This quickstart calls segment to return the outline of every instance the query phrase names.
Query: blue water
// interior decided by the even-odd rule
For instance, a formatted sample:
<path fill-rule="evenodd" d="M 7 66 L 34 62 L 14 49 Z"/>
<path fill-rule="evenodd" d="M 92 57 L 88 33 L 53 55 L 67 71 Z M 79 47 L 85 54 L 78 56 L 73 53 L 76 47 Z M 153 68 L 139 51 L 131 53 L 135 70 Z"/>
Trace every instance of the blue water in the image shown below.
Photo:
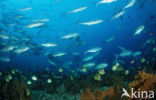
<path fill-rule="evenodd" d="M 126 6 L 130 0 L 118 0 L 114 2 L 107 4 L 100 4 L 96 6 L 95 4 L 101 0 L 1 0 L 0 3 L 0 28 L 6 31 L 5 34 L 12 36 L 16 36 L 19 38 L 25 37 L 29 37 L 30 41 L 26 41 L 38 45 L 34 48 L 31 48 L 27 51 L 23 53 L 19 54 L 15 54 L 12 52 L 8 52 L 6 53 L 0 52 L 1 56 L 7 56 L 11 59 L 10 62 L 4 62 L 0 61 L 0 66 L 2 69 L 8 67 L 14 68 L 29 69 L 36 70 L 49 68 L 55 71 L 59 68 L 64 68 L 63 64 L 71 60 L 73 63 L 69 68 L 64 71 L 70 71 L 73 69 L 77 70 L 77 68 L 81 67 L 84 62 L 82 60 L 85 56 L 84 52 L 89 49 L 95 47 L 101 47 L 102 49 L 99 55 L 89 62 L 95 62 L 98 64 L 104 62 L 108 63 L 108 67 L 111 68 L 115 59 L 115 54 L 118 54 L 122 51 L 117 47 L 119 46 L 123 47 L 129 50 L 136 51 L 141 51 L 142 53 L 139 57 L 141 58 L 146 51 L 140 48 L 143 43 L 147 40 L 151 38 L 156 39 L 156 35 L 150 35 L 150 33 L 156 33 L 156 0 L 136 0 L 136 3 L 131 7 L 126 9 L 124 14 L 120 17 L 116 19 L 112 20 L 111 19 L 115 14 L 120 12 Z M 47 52 L 52 52 L 50 53 L 60 52 L 64 52 L 68 53 L 65 56 L 54 59 L 57 63 L 57 66 L 52 66 L 48 61 L 48 57 L 43 55 Z M 77 43 L 76 39 L 65 40 L 59 38 L 62 36 L 69 33 L 74 33 L 77 32 L 80 34 L 80 41 L 87 43 L 84 45 L 71 47 L 76 43 Z M 46 19 L 50 19 L 50 21 L 45 23 L 45 25 L 40 27 L 29 29 L 23 27 L 31 23 L 31 20 L 40 19 Z M 77 24 L 83 22 L 92 21 L 92 20 L 102 19 L 103 22 L 96 25 L 88 26 Z M 53 42 L 58 44 L 58 47 L 46 48 L 39 46 L 42 42 Z M 141 34 L 134 36 L 134 33 L 137 27 L 144 24 L 145 28 Z M 75 13 L 68 13 L 68 12 L 81 7 L 85 6 L 89 7 L 83 11 Z M 19 9 L 27 8 L 28 7 L 32 7 L 32 9 L 28 11 L 20 12 Z M 106 42 L 107 38 L 114 36 L 116 38 L 110 42 Z M 20 15 L 24 16 L 24 18 L 16 20 L 14 17 Z M 11 23 L 16 23 L 16 26 L 5 26 L 5 24 L 9 24 Z M 125 61 L 128 59 L 125 59 L 124 67 L 131 66 Z M 19 46 L 26 42 L 22 41 L 16 44 Z M 75 52 L 81 53 L 77 56 L 71 54 Z M 152 14 L 155 18 L 149 18 Z M 70 48 L 62 49 L 66 46 Z M 33 52 L 38 53 L 38 56 Z M 9 43 L 7 39 L 6 43 Z M 38 33 L 41 29 L 42 31 Z M 132 60 L 136 58 L 131 58 Z"/>

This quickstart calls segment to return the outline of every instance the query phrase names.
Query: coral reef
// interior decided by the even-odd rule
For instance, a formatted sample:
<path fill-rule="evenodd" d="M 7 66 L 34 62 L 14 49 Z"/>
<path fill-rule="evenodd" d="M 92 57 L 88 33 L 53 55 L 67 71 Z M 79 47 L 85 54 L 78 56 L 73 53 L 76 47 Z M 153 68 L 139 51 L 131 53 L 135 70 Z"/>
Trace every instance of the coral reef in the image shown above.
<path fill-rule="evenodd" d="M 85 89 L 87 90 L 82 93 L 81 98 L 80 100 L 95 100 L 96 99 L 94 94 L 90 92 L 92 91 L 89 89 Z"/>
<path fill-rule="evenodd" d="M 115 95 L 114 87 L 112 87 L 108 88 L 108 89 L 104 91 L 98 90 L 96 90 L 93 92 L 92 93 L 90 89 L 85 89 L 87 90 L 83 92 L 81 96 L 81 99 L 79 100 L 103 100 L 107 98 L 109 98 L 109 100 L 113 100 L 113 96 Z"/>
<path fill-rule="evenodd" d="M 80 94 L 77 94 L 73 95 L 69 93 L 64 93 L 60 94 L 56 93 L 53 94 L 49 94 L 44 91 L 33 91 L 32 94 L 32 100 L 80 100 Z"/>
<path fill-rule="evenodd" d="M 149 74 L 144 71 L 139 71 L 137 76 L 135 76 L 135 81 L 131 82 L 129 85 L 130 88 L 138 89 L 146 91 L 152 90 L 156 85 L 156 75 L 153 74 Z"/>
<path fill-rule="evenodd" d="M 14 80 L 16 79 L 13 80 L 9 82 L 4 82 L 4 84 L 2 88 L 2 90 L 0 90 L 2 93 L 2 99 L 5 100 L 32 100 L 31 96 L 31 92 L 30 92 L 29 88 L 27 88 L 26 84 L 25 84 L 23 79 L 19 80 Z"/>

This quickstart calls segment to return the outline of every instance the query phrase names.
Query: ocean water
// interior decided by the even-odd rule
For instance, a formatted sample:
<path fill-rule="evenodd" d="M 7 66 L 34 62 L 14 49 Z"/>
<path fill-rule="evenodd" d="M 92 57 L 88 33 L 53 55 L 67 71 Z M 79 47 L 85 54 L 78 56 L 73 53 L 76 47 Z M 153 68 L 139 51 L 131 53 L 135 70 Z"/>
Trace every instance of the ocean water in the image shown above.
<path fill-rule="evenodd" d="M 80 80 L 84 78 L 89 82 L 93 79 L 93 83 L 103 83 L 105 75 L 112 73 L 114 75 L 121 76 L 116 73 L 126 73 L 126 75 L 134 71 L 131 75 L 131 80 L 136 75 L 137 71 L 144 69 L 148 72 L 155 73 L 156 51 L 156 0 L 108 0 L 101 2 L 103 0 L 0 0 L 0 71 L 2 74 L 1 81 L 7 80 L 6 76 L 12 71 L 16 71 L 20 73 L 15 79 L 19 76 L 23 78 L 26 84 L 31 81 L 33 85 L 27 87 L 31 87 L 32 91 L 37 90 L 37 86 L 40 87 L 41 83 L 46 84 L 49 78 L 54 82 L 48 81 L 53 87 L 61 86 L 62 80 L 64 81 L 67 79 L 61 77 L 70 77 L 71 81 L 76 80 Z M 39 82 L 33 83 L 33 75 Z M 67 100 L 65 99 L 51 99 L 54 100 Z M 100 84 L 97 88 L 105 86 Z M 81 90 L 85 90 L 85 88 L 81 86 Z M 26 99 L 15 99 L 18 100 L 28 100 Z M 95 77 L 98 74 L 100 78 Z M 44 85 L 47 89 L 49 86 Z M 34 84 L 38 84 L 35 88 Z M 43 87 L 42 89 L 38 89 L 44 91 Z M 89 79 L 85 77 L 90 77 Z M 108 79 L 108 81 L 113 81 Z"/>

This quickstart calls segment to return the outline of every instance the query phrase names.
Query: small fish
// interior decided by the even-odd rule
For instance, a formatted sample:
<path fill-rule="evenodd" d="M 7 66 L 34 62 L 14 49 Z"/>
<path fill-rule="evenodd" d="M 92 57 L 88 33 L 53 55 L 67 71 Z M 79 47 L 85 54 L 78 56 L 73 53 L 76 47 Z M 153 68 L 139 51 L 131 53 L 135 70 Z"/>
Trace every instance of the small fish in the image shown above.
<path fill-rule="evenodd" d="M 8 52 L 13 50 L 15 47 L 16 46 L 10 45 L 5 47 L 1 49 L 0 50 L 0 51 L 4 52 Z"/>
<path fill-rule="evenodd" d="M 131 7 L 135 4 L 136 0 L 132 0 L 122 9 L 125 9 Z"/>
<path fill-rule="evenodd" d="M 22 15 L 18 15 L 20 16 L 15 16 L 15 19 L 21 19 L 25 17 Z"/>
<path fill-rule="evenodd" d="M 65 55 L 67 53 L 63 52 L 58 52 L 60 53 L 56 53 L 52 56 L 55 57 L 60 57 Z"/>
<path fill-rule="evenodd" d="M 137 51 L 133 53 L 132 56 L 136 57 L 137 56 L 141 55 L 142 54 L 141 51 Z"/>
<path fill-rule="evenodd" d="M 125 75 L 128 75 L 129 74 L 129 70 L 126 70 L 125 73 Z"/>
<path fill-rule="evenodd" d="M 37 78 L 34 74 L 31 79 L 34 81 L 37 81 Z"/>
<path fill-rule="evenodd" d="M 24 27 L 28 28 L 33 28 L 38 27 L 44 25 L 44 23 L 32 23 L 34 24 L 30 24 Z"/>
<path fill-rule="evenodd" d="M 81 7 L 71 11 L 70 13 L 76 13 L 84 10 L 88 8 L 89 7 L 83 6 L 85 7 Z"/>
<path fill-rule="evenodd" d="M 104 69 L 101 69 L 97 72 L 101 75 L 104 75 L 106 73 Z"/>
<path fill-rule="evenodd" d="M 41 46 L 48 47 L 54 47 L 58 45 L 55 43 L 42 43 Z"/>
<path fill-rule="evenodd" d="M 132 55 L 132 51 L 126 49 L 122 47 L 119 46 L 117 47 L 123 51 L 118 55 L 116 56 L 124 57 L 128 57 Z"/>
<path fill-rule="evenodd" d="M 94 62 L 90 62 L 83 65 L 84 68 L 89 68 L 95 66 L 95 63 Z"/>
<path fill-rule="evenodd" d="M 23 11 L 28 11 L 32 9 L 32 7 L 29 7 L 21 9 L 18 11 L 25 12 Z"/>
<path fill-rule="evenodd" d="M 64 72 L 63 71 L 62 67 L 61 69 L 60 67 L 58 71 L 60 72 L 58 73 L 60 73 Z"/>
<path fill-rule="evenodd" d="M 112 20 L 118 18 L 124 14 L 125 12 L 125 10 L 123 10 L 113 16 L 112 19 Z"/>
<path fill-rule="evenodd" d="M 52 83 L 52 79 L 51 81 L 50 77 L 47 81 L 48 84 Z"/>
<path fill-rule="evenodd" d="M 31 85 L 32 83 L 29 79 L 27 82 L 28 85 Z"/>
<path fill-rule="evenodd" d="M 10 62 L 10 58 L 8 57 L 2 56 L 1 58 L 0 56 L 0 61 L 5 62 Z"/>
<path fill-rule="evenodd" d="M 96 47 L 92 48 L 86 51 L 85 53 L 95 53 L 101 51 L 103 49 L 100 47 Z"/>
<path fill-rule="evenodd" d="M 105 3 L 111 3 L 115 1 L 118 1 L 116 0 L 103 0 L 96 3 L 96 5 L 97 5 Z"/>
<path fill-rule="evenodd" d="M 139 34 L 144 30 L 145 26 L 144 25 L 140 25 L 136 30 L 134 34 L 134 35 L 138 35 Z"/>
<path fill-rule="evenodd" d="M 64 62 L 63 67 L 67 68 L 71 67 L 69 66 L 73 64 L 73 62 L 71 61 L 69 61 L 65 63 Z"/>
<path fill-rule="evenodd" d="M 51 20 L 49 19 L 37 19 L 35 20 L 30 21 L 32 22 L 47 22 Z"/>
<path fill-rule="evenodd" d="M 98 24 L 103 22 L 103 20 L 94 20 L 92 21 L 91 21 L 80 23 L 79 24 L 91 26 L 92 25 Z"/>
<path fill-rule="evenodd" d="M 103 69 L 109 66 L 108 65 L 107 63 L 101 63 L 99 64 L 94 68 L 97 69 Z"/>
<path fill-rule="evenodd" d="M 70 33 L 72 34 L 68 34 L 61 37 L 62 39 L 66 39 L 77 38 L 79 35 L 79 33 Z"/>
<path fill-rule="evenodd" d="M 48 61 L 51 65 L 56 66 L 57 64 L 49 59 L 48 60 Z"/>
<path fill-rule="evenodd" d="M 115 66 L 112 66 L 112 71 L 116 71 L 118 69 L 117 66 L 113 65 Z"/>
<path fill-rule="evenodd" d="M 131 56 L 132 52 L 128 50 L 124 51 L 123 51 L 118 55 L 121 57 L 127 57 Z"/>
<path fill-rule="evenodd" d="M 80 72 L 85 72 L 83 73 L 87 72 L 87 68 L 83 68 L 85 67 L 79 69 Z"/>
<path fill-rule="evenodd" d="M 129 62 L 131 63 L 132 64 L 133 64 L 137 61 L 133 60 Z"/>
<path fill-rule="evenodd" d="M 9 39 L 9 36 L 8 36 L 4 34 L 0 34 L 0 38 L 3 39 Z"/>
<path fill-rule="evenodd" d="M 102 79 L 101 80 L 101 75 L 98 73 L 97 72 L 94 76 L 94 79 L 97 81 L 101 81 Z"/>
<path fill-rule="evenodd" d="M 22 46 L 24 47 L 17 48 L 14 52 L 18 54 L 21 53 L 25 52 L 30 49 L 30 48 L 26 46 Z"/>
<path fill-rule="evenodd" d="M 109 37 L 106 41 L 106 42 L 110 42 L 114 40 L 116 38 L 113 36 L 111 37 Z"/>
<path fill-rule="evenodd" d="M 81 53 L 77 52 L 73 52 L 72 54 L 75 56 L 79 55 Z"/>
<path fill-rule="evenodd" d="M 86 57 L 82 60 L 84 61 L 88 61 L 91 60 L 96 56 L 93 55 L 91 55 Z"/>

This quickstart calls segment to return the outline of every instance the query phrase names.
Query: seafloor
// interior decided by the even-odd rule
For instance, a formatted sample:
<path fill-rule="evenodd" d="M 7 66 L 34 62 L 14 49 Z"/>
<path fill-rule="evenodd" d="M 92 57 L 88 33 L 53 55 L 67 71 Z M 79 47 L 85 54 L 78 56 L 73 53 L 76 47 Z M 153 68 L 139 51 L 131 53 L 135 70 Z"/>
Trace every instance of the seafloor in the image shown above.
<path fill-rule="evenodd" d="M 125 71 L 120 69 L 116 71 L 112 71 L 108 70 L 104 75 L 98 76 L 96 76 L 96 73 L 90 72 L 87 73 L 89 74 L 83 74 L 77 75 L 72 73 L 70 74 L 58 73 L 54 73 L 47 71 L 49 70 L 42 71 L 38 71 L 31 73 L 29 72 L 31 71 L 23 71 L 16 69 L 9 69 L 5 72 L 1 72 L 0 77 L 0 100 L 131 100 L 130 98 L 126 97 L 121 98 L 122 90 L 122 88 L 125 88 L 128 92 L 132 87 L 136 90 L 140 89 L 140 91 L 156 91 L 156 73 L 155 75 L 156 69 L 156 63 L 151 64 L 151 63 L 145 64 L 141 66 L 143 67 L 133 68 L 129 69 L 129 73 L 125 75 Z M 37 77 L 31 79 L 33 79 L 30 84 L 29 80 L 34 75 L 38 76 Z M 97 77 L 101 77 L 101 80 L 96 80 Z M 47 81 L 47 79 L 51 79 L 51 81 Z M 153 59 L 154 61 L 155 63 L 155 59 Z"/>

